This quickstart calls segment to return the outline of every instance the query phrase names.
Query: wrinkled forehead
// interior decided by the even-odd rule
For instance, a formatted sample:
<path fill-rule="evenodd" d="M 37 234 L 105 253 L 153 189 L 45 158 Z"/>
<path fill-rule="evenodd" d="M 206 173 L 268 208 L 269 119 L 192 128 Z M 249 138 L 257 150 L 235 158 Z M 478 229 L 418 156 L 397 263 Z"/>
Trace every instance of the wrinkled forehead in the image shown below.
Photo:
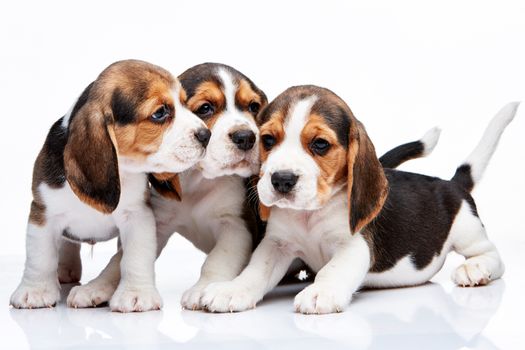
<path fill-rule="evenodd" d="M 216 63 L 205 63 L 193 67 L 187 70 L 178 77 L 187 96 L 187 100 L 198 97 L 206 99 L 210 99 L 224 103 L 227 109 L 230 104 L 230 108 L 236 107 L 241 110 L 245 103 L 256 102 L 264 106 L 267 102 L 266 95 L 248 78 L 240 72 L 229 66 Z"/>
<path fill-rule="evenodd" d="M 286 129 L 292 127 L 297 128 L 300 120 L 303 128 L 314 127 L 322 127 L 331 129 L 337 136 L 338 142 L 345 147 L 348 145 L 348 132 L 353 117 L 350 110 L 344 101 L 332 92 L 326 89 L 310 86 L 296 87 L 288 89 L 268 105 L 258 117 L 257 122 L 262 130 L 273 127 L 277 127 L 281 129 L 286 133 Z"/>

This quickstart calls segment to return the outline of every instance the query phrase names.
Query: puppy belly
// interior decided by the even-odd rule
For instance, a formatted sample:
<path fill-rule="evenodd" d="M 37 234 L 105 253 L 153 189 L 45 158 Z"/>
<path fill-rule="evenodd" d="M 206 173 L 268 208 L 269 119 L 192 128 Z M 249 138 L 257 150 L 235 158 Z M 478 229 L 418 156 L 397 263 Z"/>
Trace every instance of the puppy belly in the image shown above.
<path fill-rule="evenodd" d="M 363 286 L 368 287 L 382 288 L 393 287 L 398 287 L 418 285 L 426 282 L 429 280 L 440 270 L 444 263 L 448 250 L 446 248 L 439 256 L 435 256 L 431 262 L 422 269 L 418 269 L 411 261 L 410 256 L 406 256 L 398 261 L 391 269 L 381 272 L 369 272 L 366 276 Z"/>

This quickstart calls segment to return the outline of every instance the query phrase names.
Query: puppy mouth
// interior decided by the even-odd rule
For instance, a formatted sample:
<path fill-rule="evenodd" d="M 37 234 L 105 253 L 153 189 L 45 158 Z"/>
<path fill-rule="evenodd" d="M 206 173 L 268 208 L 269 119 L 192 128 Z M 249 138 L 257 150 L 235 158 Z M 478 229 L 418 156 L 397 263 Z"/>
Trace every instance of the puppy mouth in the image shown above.
<path fill-rule="evenodd" d="M 297 195 L 293 192 L 285 194 L 279 193 L 272 191 L 272 198 L 270 203 L 262 203 L 270 207 L 274 206 L 287 209 L 300 210 L 316 210 L 321 207 L 318 205 L 315 197 L 308 200 L 302 200 L 298 201 Z"/>

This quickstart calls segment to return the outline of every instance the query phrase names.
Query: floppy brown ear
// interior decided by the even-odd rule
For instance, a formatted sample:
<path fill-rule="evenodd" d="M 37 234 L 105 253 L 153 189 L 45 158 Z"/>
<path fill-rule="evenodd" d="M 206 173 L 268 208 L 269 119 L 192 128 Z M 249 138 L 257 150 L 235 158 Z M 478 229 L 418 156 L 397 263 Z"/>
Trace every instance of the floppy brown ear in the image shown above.
<path fill-rule="evenodd" d="M 120 200 L 120 182 L 116 149 L 110 135 L 110 129 L 113 117 L 104 115 L 101 109 L 94 103 L 87 102 L 76 114 L 72 115 L 68 131 L 68 139 L 64 151 L 64 166 L 67 181 L 75 194 L 84 202 L 99 211 L 108 214 L 114 211 Z"/>
<path fill-rule="evenodd" d="M 174 173 L 157 173 L 153 174 L 149 174 L 148 178 L 150 183 L 155 190 L 161 195 L 166 198 L 174 199 L 181 202 L 182 196 L 181 186 L 179 179 L 178 174 Z"/>
<path fill-rule="evenodd" d="M 352 118 L 349 136 L 348 157 L 348 189 L 349 217 L 351 232 L 354 233 L 359 231 L 376 217 L 382 208 L 387 196 L 388 190 L 388 183 L 382 167 L 376 155 L 374 146 L 369 138 L 363 125 L 355 119 Z"/>

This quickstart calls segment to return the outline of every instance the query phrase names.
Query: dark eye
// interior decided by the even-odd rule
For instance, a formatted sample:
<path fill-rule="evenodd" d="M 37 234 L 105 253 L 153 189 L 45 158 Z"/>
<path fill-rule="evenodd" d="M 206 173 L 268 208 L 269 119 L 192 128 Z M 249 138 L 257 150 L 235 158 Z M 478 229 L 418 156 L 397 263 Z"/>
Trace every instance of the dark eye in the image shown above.
<path fill-rule="evenodd" d="M 170 109 L 168 106 L 164 105 L 163 106 L 159 108 L 156 112 L 151 115 L 150 118 L 152 121 L 160 123 L 165 121 L 170 115 Z"/>
<path fill-rule="evenodd" d="M 325 155 L 328 151 L 330 147 L 330 143 L 326 140 L 321 138 L 316 138 L 311 142 L 310 147 L 311 151 L 316 154 L 321 156 Z"/>
<path fill-rule="evenodd" d="M 260 108 L 260 104 L 257 102 L 251 102 L 248 107 L 248 109 L 251 113 L 256 114 L 259 112 Z"/>
<path fill-rule="evenodd" d="M 276 143 L 276 139 L 274 136 L 267 134 L 263 135 L 262 134 L 261 138 L 263 146 L 267 151 L 271 149 Z"/>
<path fill-rule="evenodd" d="M 213 105 L 209 103 L 205 103 L 199 107 L 195 112 L 199 117 L 203 118 L 210 117 L 214 112 L 215 111 Z"/>

